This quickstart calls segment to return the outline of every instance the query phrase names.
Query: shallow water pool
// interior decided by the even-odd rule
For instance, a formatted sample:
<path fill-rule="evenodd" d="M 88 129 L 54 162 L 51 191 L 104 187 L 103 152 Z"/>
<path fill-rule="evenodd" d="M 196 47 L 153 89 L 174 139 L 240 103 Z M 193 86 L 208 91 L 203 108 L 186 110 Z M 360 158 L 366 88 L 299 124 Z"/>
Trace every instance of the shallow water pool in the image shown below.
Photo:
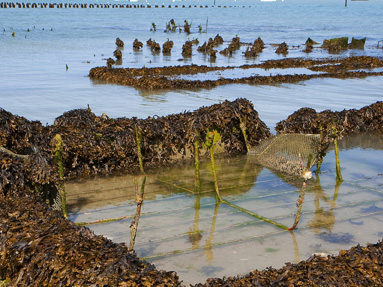
<path fill-rule="evenodd" d="M 194 168 L 192 163 L 172 168 L 150 171 L 146 181 L 143 207 L 138 227 L 135 249 L 137 255 L 153 263 L 160 269 L 175 270 L 185 283 L 199 283 L 210 277 L 231 276 L 270 266 L 279 267 L 286 262 L 297 262 L 308 258 L 314 253 L 336 254 L 342 249 L 346 249 L 358 243 L 375 242 L 383 237 L 383 140 L 383 136 L 369 135 L 349 136 L 340 141 L 340 158 L 344 182 L 336 184 L 334 151 L 330 147 L 323 163 L 321 173 L 303 187 L 302 181 L 272 171 L 257 164 L 254 156 L 243 156 L 227 159 L 222 158 L 217 161 L 218 181 L 221 195 L 228 203 L 217 203 L 209 160 L 201 165 L 201 193 L 194 192 Z M 130 226 L 136 210 L 134 175 L 121 175 L 66 183 L 70 220 L 77 222 L 88 222 L 87 226 L 97 234 L 102 234 L 116 242 L 130 243 Z M 290 231 L 282 229 L 279 225 L 292 226 L 298 209 L 298 198 L 303 198 L 301 217 L 296 230 Z M 105 218 L 121 218 L 112 222 L 102 223 L 97 221 Z M 249 210 L 255 216 L 245 213 L 243 209 Z M 142 176 L 136 179 L 141 184 Z"/>

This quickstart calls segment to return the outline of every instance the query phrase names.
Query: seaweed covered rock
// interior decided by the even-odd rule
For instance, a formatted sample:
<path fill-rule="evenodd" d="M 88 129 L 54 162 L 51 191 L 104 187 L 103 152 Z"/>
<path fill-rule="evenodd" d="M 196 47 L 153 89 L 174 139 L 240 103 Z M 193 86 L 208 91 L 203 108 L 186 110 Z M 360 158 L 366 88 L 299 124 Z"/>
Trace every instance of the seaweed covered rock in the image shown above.
<path fill-rule="evenodd" d="M 139 259 L 133 254 L 129 254 L 124 244 L 116 244 L 101 236 L 96 236 L 88 228 L 78 227 L 73 223 L 65 219 L 56 211 L 50 210 L 37 194 L 20 189 L 18 193 L 11 196 L 5 196 L 0 192 L 0 278 L 6 278 L 11 286 L 147 286 L 161 285 L 166 286 L 177 286 L 181 285 L 175 272 L 157 271 L 153 265 Z"/>
<path fill-rule="evenodd" d="M 305 49 L 302 51 L 306 53 L 311 53 L 313 49 L 313 44 L 309 43 L 306 43 L 305 45 Z"/>
<path fill-rule="evenodd" d="M 297 264 L 287 263 L 284 267 L 277 269 L 270 267 L 261 271 L 255 270 L 245 275 L 240 276 L 207 279 L 206 284 L 196 284 L 195 287 L 200 287 L 207 286 L 211 287 L 216 286 L 226 286 L 230 287 L 249 286 L 322 286 L 383 286 L 383 278 L 381 275 L 383 271 L 383 261 L 382 257 L 383 251 L 383 242 L 381 241 L 376 244 L 369 244 L 365 247 L 358 245 L 346 251 L 344 250 L 340 251 L 338 256 L 330 256 L 324 257 L 314 256 L 305 261 L 302 261 Z"/>
<path fill-rule="evenodd" d="M 218 33 L 214 38 L 214 47 L 218 46 L 219 45 L 223 44 L 224 40 L 223 41 L 222 35 L 221 37 Z"/>
<path fill-rule="evenodd" d="M 351 42 L 348 46 L 349 49 L 359 49 L 363 50 L 365 45 L 366 39 L 367 38 L 357 39 L 353 37 Z"/>
<path fill-rule="evenodd" d="M 123 48 L 124 47 L 124 43 L 121 39 L 117 37 L 116 39 L 116 43 L 115 41 L 117 47 Z"/>
<path fill-rule="evenodd" d="M 133 43 L 133 49 L 136 51 L 140 50 L 143 46 L 143 43 L 141 42 L 137 39 L 135 39 Z"/>
<path fill-rule="evenodd" d="M 40 122 L 36 121 L 30 121 L 25 118 L 20 116 L 14 115 L 0 108 L 0 146 L 7 148 L 16 153 L 21 154 L 26 154 L 31 153 L 34 148 L 34 144 L 38 144 L 42 139 L 42 135 L 45 129 Z"/>
<path fill-rule="evenodd" d="M 169 40 L 167 40 L 167 41 L 163 43 L 162 50 L 163 54 L 166 55 L 170 55 L 171 53 L 171 51 L 174 45 L 173 41 Z"/>
<path fill-rule="evenodd" d="M 57 169 L 48 153 L 34 153 L 30 155 L 18 155 L 4 150 L 0 150 L 1 171 L 0 172 L 0 194 L 11 197 L 17 194 L 18 192 L 23 190 L 45 192 L 47 187 L 55 189 L 54 184 L 57 180 Z"/>
<path fill-rule="evenodd" d="M 336 129 L 339 138 L 352 133 L 371 131 L 383 132 L 383 102 L 377 102 L 359 110 L 353 109 L 336 112 L 328 110 L 317 113 L 314 109 L 306 108 L 302 108 L 290 115 L 287 119 L 277 123 L 276 128 L 277 133 L 322 133 L 325 141 L 329 143 L 332 139 L 332 128 Z"/>
<path fill-rule="evenodd" d="M 288 45 L 284 42 L 282 43 L 278 46 L 278 47 L 275 52 L 277 54 L 281 54 L 285 56 L 288 54 Z"/>
<path fill-rule="evenodd" d="M 254 42 L 252 46 L 247 48 L 247 49 L 245 52 L 245 57 L 248 58 L 253 58 L 257 57 L 258 53 L 260 53 L 262 52 L 264 48 L 264 43 L 263 41 L 259 36 Z"/>
<path fill-rule="evenodd" d="M 112 67 L 116 62 L 114 59 L 110 58 L 108 58 L 106 63 L 108 68 L 112 68 Z"/>
<path fill-rule="evenodd" d="M 330 53 L 337 53 L 348 48 L 348 37 L 340 37 L 342 38 L 337 38 L 327 39 L 323 41 L 322 47 L 323 49 L 327 49 Z"/>
<path fill-rule="evenodd" d="M 327 58 L 323 59 L 293 58 L 273 60 L 269 60 L 259 64 L 243 65 L 238 67 L 239 69 L 258 68 L 266 69 L 275 68 L 293 68 L 304 67 L 313 71 L 323 71 L 324 73 L 273 75 L 268 76 L 252 75 L 248 77 L 236 78 L 226 78 L 194 80 L 182 79 L 173 76 L 180 75 L 203 73 L 213 71 L 233 69 L 231 66 L 222 67 L 201 65 L 199 66 L 195 65 L 173 66 L 146 68 L 126 68 L 112 69 L 104 67 L 96 67 L 91 69 L 88 76 L 93 80 L 100 82 L 131 86 L 140 89 L 148 90 L 159 89 L 182 89 L 213 88 L 221 85 L 236 84 L 269 85 L 273 85 L 281 83 L 295 83 L 316 78 L 361 78 L 369 76 L 379 76 L 383 75 L 383 71 L 359 70 L 383 67 L 383 60 L 377 57 L 361 56 L 355 56 L 341 59 Z M 208 52 L 206 41 L 200 48 L 206 53 Z"/>
<path fill-rule="evenodd" d="M 146 167 L 153 167 L 172 164 L 180 160 L 186 160 L 191 158 L 193 154 L 193 144 L 197 137 L 204 141 L 208 129 L 215 129 L 220 132 L 222 140 L 222 147 L 221 151 L 229 155 L 246 152 L 246 146 L 241 127 L 246 129 L 249 145 L 257 145 L 262 139 L 270 137 L 270 131 L 259 118 L 251 103 L 244 99 L 239 99 L 233 102 L 226 102 L 208 107 L 201 108 L 196 111 L 162 117 L 150 117 L 146 119 L 127 118 L 111 119 L 105 116 L 98 117 L 89 109 L 68 111 L 56 119 L 53 125 L 45 128 L 39 132 L 39 137 L 35 140 L 32 136 L 28 140 L 28 144 L 36 146 L 37 150 L 43 152 L 50 165 L 55 153 L 55 146 L 53 140 L 58 133 L 61 137 L 63 142 L 62 151 L 62 160 L 65 177 L 69 178 L 99 174 L 107 174 L 114 171 L 122 170 L 137 171 L 139 166 L 136 138 L 136 129 L 142 134 L 142 149 L 143 160 Z M 13 136 L 14 140 L 18 138 L 26 132 L 21 131 Z M 23 125 L 13 127 L 17 130 L 23 128 Z M 32 150 L 27 154 L 33 154 Z M 4 130 L 1 125 L 0 130 Z"/>
<path fill-rule="evenodd" d="M 150 38 L 150 39 L 147 40 L 147 44 L 150 48 L 153 53 L 159 53 L 161 50 L 160 44 Z"/>
<path fill-rule="evenodd" d="M 232 55 L 235 51 L 240 49 L 241 44 L 240 42 L 240 38 L 237 36 L 233 38 L 228 47 L 221 51 L 220 50 L 220 54 L 224 55 L 225 56 L 232 56 Z"/>
<path fill-rule="evenodd" d="M 118 60 L 121 60 L 122 58 L 122 53 L 120 49 L 116 49 L 113 53 L 114 57 Z"/>
<path fill-rule="evenodd" d="M 182 56 L 186 58 L 187 57 L 191 57 L 192 55 L 192 45 L 193 45 L 192 41 L 186 41 L 182 47 Z"/>

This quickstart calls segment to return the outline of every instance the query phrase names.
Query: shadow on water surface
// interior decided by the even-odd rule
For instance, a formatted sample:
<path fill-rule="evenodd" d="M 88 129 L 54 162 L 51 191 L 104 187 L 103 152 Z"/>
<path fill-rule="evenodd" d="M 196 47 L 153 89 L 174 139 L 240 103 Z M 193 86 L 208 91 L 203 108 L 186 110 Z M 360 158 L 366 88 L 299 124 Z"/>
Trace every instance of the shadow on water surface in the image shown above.
<path fill-rule="evenodd" d="M 221 158 L 216 161 L 217 176 L 223 203 L 216 200 L 210 162 L 203 161 L 200 168 L 201 188 L 199 193 L 195 192 L 194 166 L 190 164 L 148 172 L 145 190 L 145 197 L 135 247 L 137 254 L 156 264 L 158 268 L 177 271 L 185 283 L 200 282 L 210 277 L 238 274 L 269 266 L 278 267 L 289 261 L 298 262 L 316 253 L 335 253 L 356 243 L 375 242 L 382 236 L 376 231 L 383 228 L 381 217 L 383 213 L 382 166 L 379 159 L 383 157 L 383 137 L 379 135 L 361 135 L 346 137 L 339 142 L 341 163 L 344 182 L 340 184 L 335 181 L 335 155 L 329 148 L 322 167 L 322 172 L 304 186 L 301 180 L 271 171 L 257 164 L 253 156 L 241 156 L 233 158 Z M 117 242 L 129 242 L 129 226 L 135 212 L 134 175 L 121 175 L 67 183 L 68 201 L 71 219 L 76 222 L 125 217 L 117 221 L 88 225 L 96 233 L 105 235 Z M 297 226 L 293 231 L 288 231 L 269 222 L 275 222 L 283 226 Z M 360 170 L 361 163 L 367 167 Z"/>

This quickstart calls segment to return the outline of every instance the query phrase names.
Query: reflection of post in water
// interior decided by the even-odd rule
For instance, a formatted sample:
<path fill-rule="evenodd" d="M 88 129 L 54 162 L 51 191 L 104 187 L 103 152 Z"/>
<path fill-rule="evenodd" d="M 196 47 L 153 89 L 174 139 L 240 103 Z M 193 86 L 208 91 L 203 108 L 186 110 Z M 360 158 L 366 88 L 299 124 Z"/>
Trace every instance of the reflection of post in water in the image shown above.
<path fill-rule="evenodd" d="M 291 231 L 289 232 L 292 237 L 294 248 L 295 257 L 294 262 L 295 264 L 299 263 L 300 259 L 299 254 L 299 249 L 295 234 L 293 234 L 295 233 Z"/>
<path fill-rule="evenodd" d="M 219 205 L 220 207 L 221 202 L 217 201 L 215 207 L 214 213 L 210 230 L 209 235 L 206 241 L 205 248 L 204 248 L 207 261 L 210 262 L 212 262 L 213 258 L 212 246 L 212 242 L 214 234 L 216 221 L 218 213 Z"/>
<path fill-rule="evenodd" d="M 315 193 L 315 197 L 314 201 L 315 205 L 315 211 L 313 220 L 308 224 L 308 228 L 314 229 L 314 232 L 319 233 L 321 228 L 324 228 L 330 231 L 333 227 L 335 222 L 335 216 L 333 210 L 335 207 L 337 196 L 338 196 L 339 188 L 342 182 L 337 181 L 334 189 L 334 195 L 332 200 L 331 200 L 331 208 L 326 212 L 320 205 L 320 199 L 328 203 L 330 202 L 330 201 L 326 196 L 320 184 L 319 175 L 316 179 L 317 187 Z"/>
<path fill-rule="evenodd" d="M 134 179 L 135 183 L 136 191 L 135 189 L 137 207 L 135 216 L 132 222 L 130 227 L 131 229 L 131 237 L 129 247 L 129 252 L 132 252 L 134 247 L 137 230 L 139 219 L 141 212 L 141 208 L 143 203 L 144 191 L 146 180 L 146 176 L 144 176 L 143 179 L 139 193 L 138 188 L 138 183 L 137 178 Z"/>
<path fill-rule="evenodd" d="M 209 131 L 208 129 L 206 136 L 205 144 L 209 151 L 211 160 L 211 165 L 214 181 L 214 185 L 216 194 L 219 201 L 222 202 L 222 199 L 219 192 L 217 176 L 216 169 L 214 154 L 214 147 L 216 143 L 220 141 L 221 138 L 219 133 L 215 130 L 214 130 Z"/>
<path fill-rule="evenodd" d="M 194 146 L 194 150 L 195 168 L 195 192 L 199 193 L 201 188 L 200 175 L 200 146 L 199 137 L 196 133 L 195 137 Z"/>
<path fill-rule="evenodd" d="M 302 208 L 305 194 L 306 183 L 304 182 L 303 181 L 302 187 L 300 191 L 300 194 L 296 204 L 297 206 L 297 212 L 296 214 L 294 224 L 287 230 L 291 230 L 290 231 L 295 229 L 299 222 L 301 215 Z"/>
<path fill-rule="evenodd" d="M 194 223 L 192 227 L 190 229 L 188 233 L 188 238 L 192 245 L 192 249 L 198 249 L 199 247 L 200 242 L 202 238 L 202 236 L 201 232 L 199 228 L 199 222 L 200 202 L 200 196 L 198 193 L 195 197 L 195 201 L 194 206 L 195 210 Z"/>

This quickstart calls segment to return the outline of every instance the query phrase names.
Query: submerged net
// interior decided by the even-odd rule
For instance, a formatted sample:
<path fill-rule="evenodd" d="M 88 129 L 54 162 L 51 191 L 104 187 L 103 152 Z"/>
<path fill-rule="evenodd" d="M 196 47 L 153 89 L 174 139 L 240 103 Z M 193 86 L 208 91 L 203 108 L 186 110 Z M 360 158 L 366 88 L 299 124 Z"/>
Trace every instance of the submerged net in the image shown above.
<path fill-rule="evenodd" d="M 249 151 L 249 154 L 256 156 L 257 161 L 262 165 L 266 167 L 286 174 L 300 177 L 304 177 L 304 173 L 309 170 L 316 163 L 318 155 L 320 152 L 320 134 L 280 134 L 265 140 L 264 140 L 256 147 Z"/>

